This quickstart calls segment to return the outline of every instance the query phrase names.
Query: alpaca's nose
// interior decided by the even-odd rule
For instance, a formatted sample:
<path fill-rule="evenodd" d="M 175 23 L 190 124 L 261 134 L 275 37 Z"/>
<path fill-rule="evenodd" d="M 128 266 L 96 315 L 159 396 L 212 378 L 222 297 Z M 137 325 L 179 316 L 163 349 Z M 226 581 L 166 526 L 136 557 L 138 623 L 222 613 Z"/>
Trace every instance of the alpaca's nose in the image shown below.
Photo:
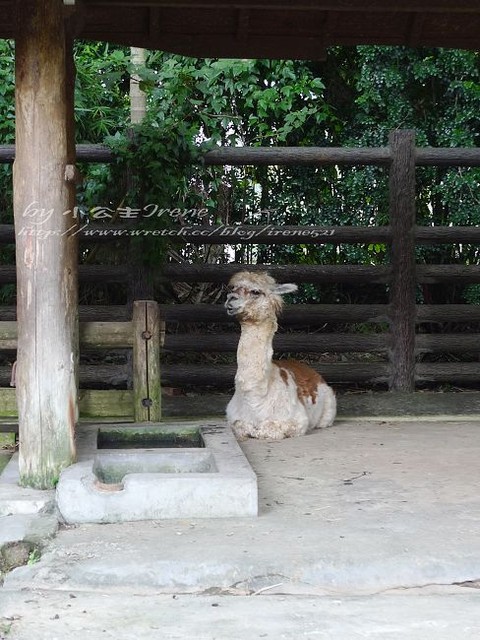
<path fill-rule="evenodd" d="M 231 314 L 235 309 L 236 308 L 234 302 L 238 301 L 239 297 L 238 295 L 232 292 L 231 292 L 227 294 L 227 295 L 225 303 L 225 307 L 227 311 L 227 313 Z"/>

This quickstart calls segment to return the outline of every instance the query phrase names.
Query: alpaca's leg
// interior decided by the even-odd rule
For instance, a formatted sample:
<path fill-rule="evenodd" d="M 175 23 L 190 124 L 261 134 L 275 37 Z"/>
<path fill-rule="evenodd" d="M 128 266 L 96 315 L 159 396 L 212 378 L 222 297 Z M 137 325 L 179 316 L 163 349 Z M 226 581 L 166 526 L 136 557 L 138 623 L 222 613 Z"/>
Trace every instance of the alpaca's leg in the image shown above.
<path fill-rule="evenodd" d="M 306 431 L 306 427 L 295 422 L 271 420 L 267 420 L 258 424 L 250 434 L 250 437 L 258 439 L 267 439 L 278 440 L 303 435 Z"/>
<path fill-rule="evenodd" d="M 230 423 L 232 430 L 237 440 L 241 441 L 245 440 L 250 437 L 254 437 L 251 432 L 252 432 L 252 425 L 239 420 L 236 420 Z"/>
<path fill-rule="evenodd" d="M 336 416 L 337 406 L 336 397 L 334 392 L 332 388 L 327 385 L 324 385 L 323 409 L 322 414 L 318 423 L 315 427 L 317 429 L 328 427 L 332 425 L 334 421 Z"/>
<path fill-rule="evenodd" d="M 278 440 L 302 435 L 306 432 L 305 428 L 299 430 L 298 423 L 277 421 L 263 421 L 256 425 L 237 420 L 230 424 L 237 440 L 242 441 L 248 438 L 257 439 L 265 439 Z"/>

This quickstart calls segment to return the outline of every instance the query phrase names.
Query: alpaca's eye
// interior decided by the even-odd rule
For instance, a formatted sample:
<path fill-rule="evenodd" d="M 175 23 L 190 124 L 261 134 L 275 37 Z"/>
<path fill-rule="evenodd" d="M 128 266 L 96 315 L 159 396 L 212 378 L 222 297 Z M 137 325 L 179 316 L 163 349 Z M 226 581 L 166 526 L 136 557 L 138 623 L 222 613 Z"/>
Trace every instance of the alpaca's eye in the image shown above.
<path fill-rule="evenodd" d="M 251 290 L 250 293 L 255 296 L 259 296 L 263 294 L 263 292 L 259 290 Z"/>

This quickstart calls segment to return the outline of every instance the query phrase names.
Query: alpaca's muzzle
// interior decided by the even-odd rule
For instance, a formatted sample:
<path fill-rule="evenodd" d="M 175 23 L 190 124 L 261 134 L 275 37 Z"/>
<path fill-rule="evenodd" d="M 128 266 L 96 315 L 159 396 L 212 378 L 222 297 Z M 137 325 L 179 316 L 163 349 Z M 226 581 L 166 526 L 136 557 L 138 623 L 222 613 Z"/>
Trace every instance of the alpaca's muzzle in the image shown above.
<path fill-rule="evenodd" d="M 231 316 L 236 314 L 239 310 L 239 308 L 238 304 L 234 304 L 238 302 L 238 296 L 232 293 L 228 294 L 224 307 L 225 306 L 227 313 L 227 314 Z"/>

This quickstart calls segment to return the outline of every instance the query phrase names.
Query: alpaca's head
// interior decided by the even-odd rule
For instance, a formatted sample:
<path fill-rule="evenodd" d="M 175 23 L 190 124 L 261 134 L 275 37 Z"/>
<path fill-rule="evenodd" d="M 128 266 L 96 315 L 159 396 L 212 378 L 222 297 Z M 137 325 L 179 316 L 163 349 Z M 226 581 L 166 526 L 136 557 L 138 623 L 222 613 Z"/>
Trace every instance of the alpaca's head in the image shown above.
<path fill-rule="evenodd" d="M 237 273 L 230 279 L 229 290 L 225 304 L 228 315 L 237 317 L 240 322 L 261 322 L 271 319 L 275 320 L 283 305 L 282 295 L 288 293 L 296 291 L 298 287 L 294 284 L 279 284 L 265 272 L 249 272 L 245 271 Z"/>

